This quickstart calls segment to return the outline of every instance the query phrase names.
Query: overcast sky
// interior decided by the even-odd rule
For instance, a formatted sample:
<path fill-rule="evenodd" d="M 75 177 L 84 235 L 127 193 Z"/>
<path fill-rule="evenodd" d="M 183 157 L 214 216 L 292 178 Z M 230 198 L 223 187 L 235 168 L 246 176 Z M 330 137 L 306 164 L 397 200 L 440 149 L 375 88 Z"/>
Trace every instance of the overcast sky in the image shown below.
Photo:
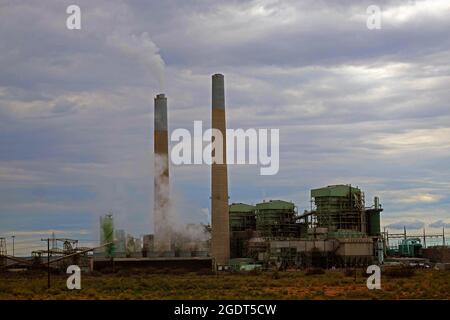
<path fill-rule="evenodd" d="M 15 234 L 20 247 L 53 231 L 58 235 L 91 241 L 98 238 L 98 218 L 110 210 L 114 212 L 116 226 L 136 235 L 152 232 L 153 164 L 153 96 L 162 91 L 168 95 L 169 129 L 186 128 L 192 131 L 194 120 L 203 120 L 206 127 L 210 125 L 211 75 L 218 72 L 225 74 L 227 122 L 230 128 L 278 128 L 280 132 L 280 172 L 274 176 L 260 176 L 257 166 L 234 166 L 229 169 L 230 201 L 256 203 L 266 199 L 294 200 L 300 212 L 309 207 L 309 189 L 334 184 L 358 185 L 365 192 L 368 205 L 377 194 L 384 208 L 381 223 L 391 229 L 407 227 L 418 232 L 424 227 L 431 231 L 450 227 L 450 0 L 407 1 L 350 0 L 340 1 L 79 1 L 0 1 L 0 237 Z M 182 222 L 208 222 L 210 187 L 209 166 L 171 166 L 171 180 L 177 212 Z M 66 9 L 72 3 L 81 7 L 81 30 L 67 30 Z M 369 30 L 366 25 L 368 5 L 377 5 L 382 9 L 381 30 Z"/>

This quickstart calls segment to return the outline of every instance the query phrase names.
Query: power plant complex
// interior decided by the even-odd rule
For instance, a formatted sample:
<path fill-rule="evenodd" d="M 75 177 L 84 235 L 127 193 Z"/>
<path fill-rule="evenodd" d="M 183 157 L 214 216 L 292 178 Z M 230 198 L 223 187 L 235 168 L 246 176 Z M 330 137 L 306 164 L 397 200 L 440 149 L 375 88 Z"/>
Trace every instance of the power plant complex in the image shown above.
<path fill-rule="evenodd" d="M 48 256 L 47 265 L 65 265 L 76 260 L 78 264 L 96 270 L 124 268 L 176 268 L 193 271 L 204 270 L 224 271 L 261 269 L 266 270 L 282 270 L 314 267 L 333 268 L 361 267 L 373 264 L 382 264 L 387 257 L 426 258 L 433 262 L 449 262 L 449 250 L 445 243 L 445 231 L 440 235 L 423 235 L 424 249 L 418 236 L 408 236 L 405 229 L 404 234 L 390 234 L 380 229 L 380 216 L 383 210 L 378 197 L 373 197 L 373 203 L 367 205 L 364 192 L 360 188 L 347 184 L 331 185 L 311 190 L 309 209 L 299 213 L 295 203 L 282 200 L 265 200 L 257 204 L 229 203 L 227 162 L 225 90 L 223 74 L 213 74 L 212 81 L 211 125 L 212 129 L 211 168 L 211 225 L 187 225 L 182 228 L 175 228 L 172 214 L 169 167 L 168 112 L 167 96 L 161 93 L 154 98 L 154 200 L 153 211 L 154 231 L 136 239 L 122 230 L 115 229 L 112 213 L 100 218 L 100 246 L 95 248 L 77 247 L 78 241 L 71 239 L 52 239 L 52 249 L 48 238 L 48 250 L 34 250 L 29 260 L 7 255 L 5 238 L 0 238 L 0 266 L 21 265 L 26 267 L 43 265 L 42 256 Z M 443 237 L 443 246 L 426 248 L 426 238 Z M 396 249 L 390 246 L 389 240 L 400 239 L 400 243 Z M 218 142 L 215 133 L 222 136 L 222 145 Z M 62 250 L 57 247 L 58 241 L 64 244 Z"/>
<path fill-rule="evenodd" d="M 154 234 L 144 235 L 144 246 L 135 250 L 134 254 L 122 254 L 122 259 L 134 258 L 133 263 L 140 261 L 145 265 L 155 261 L 171 263 L 183 261 L 192 265 L 192 261 L 204 261 L 216 270 L 239 269 L 241 265 L 265 268 L 279 268 L 319 266 L 327 268 L 334 267 L 361 266 L 383 261 L 386 246 L 381 235 L 380 224 L 380 214 L 383 210 L 376 196 L 372 206 L 366 206 L 364 192 L 350 185 L 334 185 L 311 190 L 311 210 L 299 213 L 294 203 L 281 200 L 264 201 L 255 205 L 240 203 L 229 204 L 227 162 L 225 94 L 224 78 L 223 74 L 213 74 L 212 79 L 212 129 L 221 134 L 224 143 L 215 147 L 213 138 L 211 173 L 211 227 L 205 229 L 209 239 L 202 241 L 195 239 L 183 239 L 181 246 L 172 240 L 180 236 L 170 226 L 170 206 L 167 99 L 164 94 L 158 94 L 154 101 Z M 118 242 L 116 238 L 102 239 L 103 243 Z M 120 251 L 116 252 L 116 263 L 120 263 Z M 186 243 L 195 243 L 187 248 Z M 117 247 L 127 247 L 123 244 Z"/>

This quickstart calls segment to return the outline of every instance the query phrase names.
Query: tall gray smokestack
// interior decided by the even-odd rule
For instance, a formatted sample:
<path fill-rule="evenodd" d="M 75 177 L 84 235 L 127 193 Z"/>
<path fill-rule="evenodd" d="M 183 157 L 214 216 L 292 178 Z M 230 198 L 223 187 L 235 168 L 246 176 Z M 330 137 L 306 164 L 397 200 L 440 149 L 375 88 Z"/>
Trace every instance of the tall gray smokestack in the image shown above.
<path fill-rule="evenodd" d="M 155 250 L 161 252 L 170 251 L 171 243 L 170 234 L 171 236 L 171 230 L 169 222 L 169 174 L 168 151 L 168 137 L 167 114 L 167 99 L 164 94 L 158 94 L 154 100 L 154 183 L 154 227 L 155 231 L 154 240 L 154 244 Z"/>
<path fill-rule="evenodd" d="M 228 206 L 228 186 L 226 156 L 226 129 L 225 108 L 224 85 L 224 76 L 221 74 L 214 74 L 212 77 L 212 128 L 220 130 L 223 138 L 223 151 L 222 153 L 223 159 L 222 163 L 213 163 L 211 166 L 211 215 L 212 232 L 211 247 L 211 254 L 215 261 L 216 265 L 227 265 L 229 261 L 230 255 L 229 217 Z"/>

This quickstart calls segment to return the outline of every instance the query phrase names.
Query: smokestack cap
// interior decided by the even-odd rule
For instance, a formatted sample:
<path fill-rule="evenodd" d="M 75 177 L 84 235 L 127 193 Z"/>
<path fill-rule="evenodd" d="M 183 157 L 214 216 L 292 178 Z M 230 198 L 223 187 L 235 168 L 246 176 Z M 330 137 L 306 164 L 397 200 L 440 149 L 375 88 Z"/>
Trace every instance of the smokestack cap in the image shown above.
<path fill-rule="evenodd" d="M 167 131 L 167 99 L 164 94 L 159 94 L 155 97 L 154 102 L 154 108 L 155 106 L 154 115 L 154 130 L 157 131 Z"/>
<path fill-rule="evenodd" d="M 222 74 L 214 74 L 212 77 L 212 108 L 215 109 L 225 109 L 225 105 L 224 86 L 224 75 Z"/>

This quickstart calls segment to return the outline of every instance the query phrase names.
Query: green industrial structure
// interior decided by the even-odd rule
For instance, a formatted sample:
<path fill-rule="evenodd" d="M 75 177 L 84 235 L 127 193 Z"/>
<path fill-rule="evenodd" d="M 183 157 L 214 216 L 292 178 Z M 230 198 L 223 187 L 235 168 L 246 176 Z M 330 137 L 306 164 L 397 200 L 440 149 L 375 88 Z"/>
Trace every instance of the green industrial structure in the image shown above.
<path fill-rule="evenodd" d="M 256 225 L 255 206 L 241 203 L 234 203 L 229 206 L 229 211 L 230 231 L 233 235 L 230 239 L 230 257 L 233 258 L 244 257 L 247 250 L 248 250 L 247 245 L 249 240 L 252 236 L 252 231 L 256 229 Z"/>
<path fill-rule="evenodd" d="M 107 214 L 107 215 L 100 217 L 100 237 L 101 245 L 109 244 L 102 248 L 103 251 L 104 249 L 105 257 L 114 257 L 115 253 L 114 238 L 114 225 L 113 218 L 112 214 Z"/>
<path fill-rule="evenodd" d="M 255 229 L 256 227 L 255 206 L 241 203 L 234 203 L 229 206 L 230 225 L 231 231 L 244 231 L 250 229 Z"/>
<path fill-rule="evenodd" d="M 264 201 L 255 205 L 237 203 L 229 205 L 231 239 L 230 237 L 231 257 L 235 259 L 244 258 L 263 264 L 267 267 L 274 266 L 280 268 L 318 266 L 324 267 L 366 265 L 382 259 L 383 245 L 380 229 L 380 214 L 383 210 L 380 205 L 378 197 L 374 197 L 374 205 L 366 207 L 364 194 L 359 188 L 348 185 L 333 185 L 311 190 L 311 209 L 301 214 L 297 213 L 296 205 L 291 202 L 280 200 L 274 200 Z"/>
<path fill-rule="evenodd" d="M 421 240 L 418 238 L 411 238 L 407 239 L 404 239 L 399 245 L 399 252 L 401 256 L 411 257 L 415 257 L 419 256 L 419 252 L 422 247 Z"/>
<path fill-rule="evenodd" d="M 316 207 L 315 210 L 316 223 L 318 227 L 327 227 L 331 231 L 342 229 L 347 230 L 352 230 L 361 231 L 361 211 L 363 208 L 363 195 L 360 189 L 351 186 L 339 185 L 311 190 L 311 198 Z"/>
<path fill-rule="evenodd" d="M 409 257 L 411 258 L 414 257 L 419 257 L 421 254 L 422 244 L 420 238 L 409 238 L 405 239 L 402 239 L 396 248 L 388 248 L 386 253 L 390 256 Z"/>
<path fill-rule="evenodd" d="M 299 226 L 296 222 L 296 214 L 295 205 L 291 202 L 279 200 L 271 200 L 266 202 L 258 203 L 255 210 L 256 222 L 256 231 L 260 233 L 261 236 L 275 238 L 286 238 L 297 237 L 299 230 Z"/>

